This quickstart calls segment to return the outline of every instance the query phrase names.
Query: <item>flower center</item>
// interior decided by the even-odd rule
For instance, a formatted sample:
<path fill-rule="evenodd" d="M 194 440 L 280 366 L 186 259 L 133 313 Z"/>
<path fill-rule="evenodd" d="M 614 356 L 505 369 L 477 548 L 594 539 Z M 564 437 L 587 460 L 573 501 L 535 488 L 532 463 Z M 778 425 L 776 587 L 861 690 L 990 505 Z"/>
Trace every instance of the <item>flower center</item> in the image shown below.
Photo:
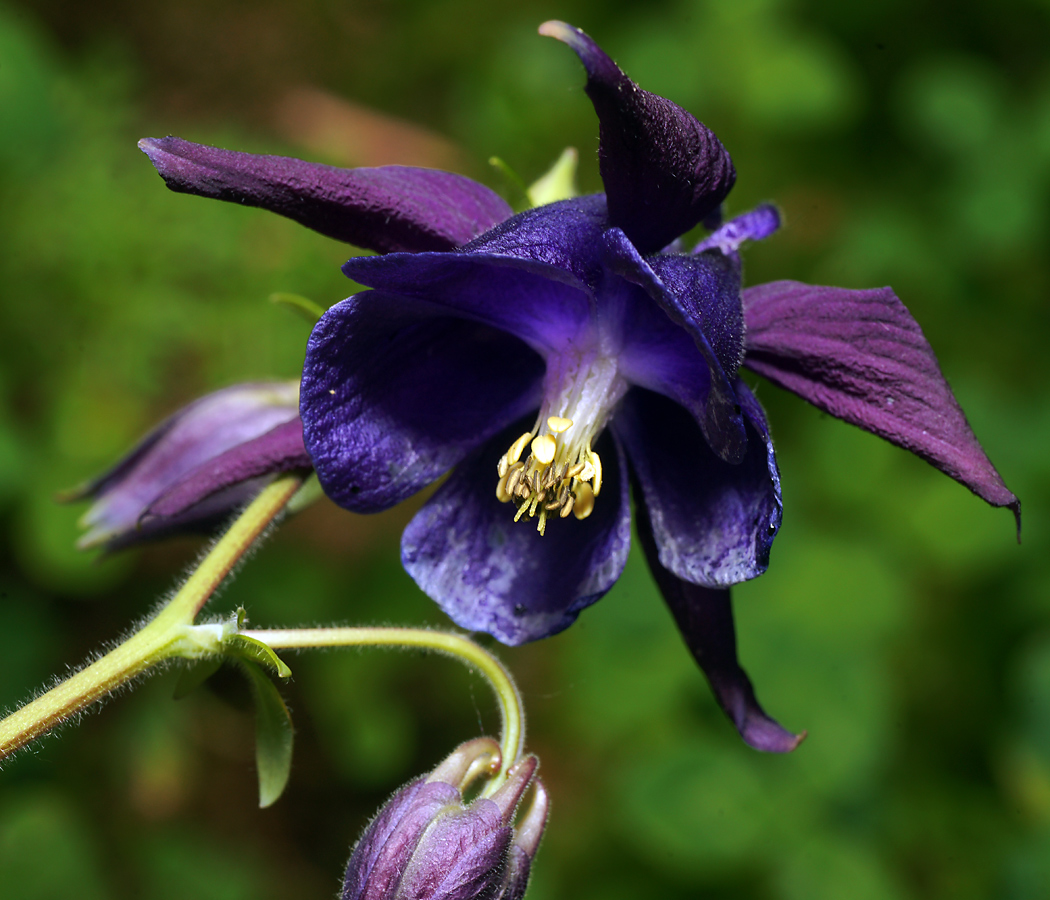
<path fill-rule="evenodd" d="M 566 518 L 571 514 L 581 521 L 590 515 L 602 486 L 602 465 L 599 455 L 592 450 L 592 443 L 602 431 L 616 405 L 626 391 L 626 381 L 619 375 L 615 358 L 592 353 L 587 355 L 561 356 L 549 359 L 544 388 L 544 399 L 534 429 L 521 435 L 499 460 L 496 496 L 502 502 L 513 502 L 519 507 L 514 520 L 538 518 L 537 529 L 543 535 L 548 517 Z M 527 446 L 530 454 L 521 460 Z"/>

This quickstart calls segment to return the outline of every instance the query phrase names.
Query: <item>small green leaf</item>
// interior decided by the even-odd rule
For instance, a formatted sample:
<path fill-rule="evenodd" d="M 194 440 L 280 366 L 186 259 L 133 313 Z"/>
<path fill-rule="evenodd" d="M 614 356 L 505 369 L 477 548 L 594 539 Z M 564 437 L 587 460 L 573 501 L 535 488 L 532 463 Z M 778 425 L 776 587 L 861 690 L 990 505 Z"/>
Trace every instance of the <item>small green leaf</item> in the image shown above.
<path fill-rule="evenodd" d="M 536 207 L 577 196 L 578 192 L 575 182 L 578 160 L 578 153 L 574 147 L 567 147 L 548 171 L 527 188 L 527 196 L 532 206 Z"/>
<path fill-rule="evenodd" d="M 181 670 L 172 698 L 178 700 L 182 699 L 202 684 L 216 672 L 221 666 L 221 658 L 206 658 L 195 661 Z"/>
<path fill-rule="evenodd" d="M 321 306 L 309 299 L 300 295 L 282 292 L 276 292 L 269 296 L 270 302 L 286 306 L 306 319 L 312 324 L 318 321 L 325 311 Z"/>
<path fill-rule="evenodd" d="M 241 634 L 234 634 L 223 640 L 223 647 L 226 654 L 236 659 L 248 661 L 259 664 L 271 669 L 281 678 L 287 678 L 291 676 L 291 670 L 270 647 L 261 641 Z"/>
<path fill-rule="evenodd" d="M 290 714 L 276 687 L 263 670 L 255 663 L 242 659 L 239 664 L 247 676 L 255 704 L 256 722 L 256 760 L 259 783 L 259 808 L 266 808 L 278 799 L 286 786 L 290 775 L 294 734 Z"/>

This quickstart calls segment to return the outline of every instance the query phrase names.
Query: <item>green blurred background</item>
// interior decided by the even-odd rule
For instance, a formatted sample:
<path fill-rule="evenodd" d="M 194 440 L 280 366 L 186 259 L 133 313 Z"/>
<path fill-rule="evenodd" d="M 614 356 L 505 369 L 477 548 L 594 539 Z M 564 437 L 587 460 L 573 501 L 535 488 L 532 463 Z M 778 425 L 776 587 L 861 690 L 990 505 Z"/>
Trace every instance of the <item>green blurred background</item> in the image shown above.
<path fill-rule="evenodd" d="M 186 539 L 101 561 L 73 549 L 80 509 L 56 505 L 53 495 L 103 468 L 158 419 L 204 391 L 246 379 L 297 376 L 309 325 L 266 301 L 272 291 L 291 291 L 330 305 L 351 290 L 337 268 L 348 248 L 268 214 L 167 192 L 134 141 L 172 132 L 193 140 L 351 165 L 407 162 L 455 168 L 507 189 L 484 161 L 495 153 L 531 181 L 569 144 L 581 149 L 583 190 L 597 190 L 596 125 L 573 53 L 534 30 L 552 16 L 583 26 L 645 87 L 676 100 L 714 128 L 733 154 L 740 175 L 728 211 L 778 201 L 787 227 L 746 254 L 749 283 L 787 277 L 858 288 L 892 284 L 924 328 L 980 439 L 1025 508 L 1024 545 L 1014 543 L 1012 519 L 910 456 L 759 383 L 777 437 L 787 512 L 768 575 L 735 591 L 741 654 L 768 711 L 810 738 L 790 757 L 765 756 L 745 748 L 717 709 L 637 557 L 616 589 L 563 636 L 502 653 L 521 682 L 554 808 L 529 897 L 613 900 L 647 897 L 794 900 L 1050 897 L 1050 574 L 1047 570 L 1050 416 L 1045 360 L 1050 286 L 1050 2 L 1038 0 L 843 3 L 838 0 L 688 0 L 539 2 L 266 0 L 98 1 L 2 0 L 0 33 L 0 705 L 11 706 L 128 629 L 196 556 L 200 543 Z M 15 900 L 331 898 L 353 839 L 388 793 L 497 720 L 487 688 L 448 660 L 377 651 L 295 656 L 287 694 L 299 733 L 289 791 L 272 809 L 256 810 L 251 713 L 236 675 L 222 674 L 184 701 L 171 701 L 175 672 L 157 676 L 8 764 L 0 777 L 0 893 Z M 323 502 L 284 526 L 212 608 L 247 607 L 255 626 L 325 623 L 444 623 L 398 566 L 397 536 L 417 504 L 365 519 Z"/>

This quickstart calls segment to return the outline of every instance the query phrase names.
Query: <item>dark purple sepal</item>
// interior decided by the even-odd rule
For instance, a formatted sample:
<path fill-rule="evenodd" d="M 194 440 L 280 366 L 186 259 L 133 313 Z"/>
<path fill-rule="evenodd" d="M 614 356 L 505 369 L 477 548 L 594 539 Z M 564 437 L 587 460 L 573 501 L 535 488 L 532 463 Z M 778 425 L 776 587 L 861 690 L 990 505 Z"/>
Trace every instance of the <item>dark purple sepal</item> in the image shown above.
<path fill-rule="evenodd" d="M 307 345 L 300 397 L 305 442 L 325 493 L 338 504 L 355 512 L 376 512 L 402 501 L 445 473 L 471 451 L 539 403 L 544 363 L 526 345 L 508 334 L 479 323 L 449 316 L 442 306 L 380 291 L 366 291 L 331 307 L 316 325 Z"/>
<path fill-rule="evenodd" d="M 265 209 L 281 214 L 329 237 L 381 253 L 450 250 L 473 239 L 512 214 L 510 207 L 494 192 L 464 176 L 437 170 L 399 166 L 345 169 L 284 157 L 238 152 L 192 143 L 176 137 L 142 139 L 139 143 L 170 189 Z"/>
<path fill-rule="evenodd" d="M 780 476 L 762 409 L 742 381 L 736 387 L 747 416 L 750 433 L 747 452 L 739 464 L 728 464 L 713 454 L 692 418 L 681 407 L 661 395 L 635 388 L 626 395 L 612 426 L 626 448 L 636 483 L 636 503 L 644 503 L 662 566 L 679 578 L 710 588 L 722 588 L 760 576 L 768 566 L 770 550 L 782 518 Z"/>
<path fill-rule="evenodd" d="M 505 644 L 515 645 L 553 635 L 571 625 L 581 610 L 603 596 L 621 574 L 628 554 L 630 538 L 630 513 L 622 452 L 606 435 L 595 448 L 603 460 L 603 486 L 590 517 L 584 520 L 552 518 L 547 520 L 546 535 L 538 534 L 535 521 L 514 521 L 515 506 L 496 499 L 497 461 L 506 449 L 532 422 L 509 429 L 458 466 L 407 527 L 402 538 L 402 563 L 415 582 L 462 628 L 489 633 Z"/>
<path fill-rule="evenodd" d="M 156 518 L 170 518 L 182 515 L 206 499 L 232 486 L 265 476 L 312 468 L 312 463 L 303 443 L 303 431 L 300 417 L 295 418 L 248 442 L 238 445 L 207 461 L 164 492 L 158 499 L 148 506 L 140 519 L 140 525 Z"/>
<path fill-rule="evenodd" d="M 655 252 L 688 230 L 719 206 L 734 184 L 736 175 L 730 156 L 716 136 L 698 120 L 673 102 L 637 87 L 587 34 L 563 22 L 551 21 L 540 26 L 540 33 L 564 42 L 577 53 L 588 74 L 586 89 L 599 119 L 600 139 L 599 164 L 608 200 L 610 223 L 620 227 L 643 253 Z"/>
<path fill-rule="evenodd" d="M 834 416 L 873 433 L 920 456 L 994 506 L 1013 509 L 1020 534 L 1020 505 L 980 446 L 954 396 L 919 325 L 890 288 L 857 290 L 809 285 L 789 280 L 750 287 L 742 293 L 747 327 L 745 366 Z"/>
<path fill-rule="evenodd" d="M 610 270 L 643 289 L 665 312 L 687 332 L 708 364 L 709 386 L 702 416 L 698 420 L 709 445 L 721 459 L 733 463 L 740 462 L 746 452 L 747 438 L 740 406 L 719 354 L 712 345 L 707 332 L 709 328 L 734 377 L 743 340 L 741 312 L 739 306 L 739 273 L 729 260 L 714 253 L 698 257 L 675 256 L 643 258 L 620 228 L 611 228 L 603 236 L 607 264 Z M 654 266 L 669 277 L 669 284 L 665 282 Z"/>
<path fill-rule="evenodd" d="M 793 751 L 805 737 L 805 732 L 795 736 L 767 715 L 757 701 L 751 681 L 737 660 L 735 629 L 729 590 L 707 588 L 678 578 L 660 563 L 659 554 L 644 502 L 637 504 L 637 529 L 649 566 L 687 646 L 707 678 L 717 701 L 747 744 L 760 751 L 781 753 Z"/>

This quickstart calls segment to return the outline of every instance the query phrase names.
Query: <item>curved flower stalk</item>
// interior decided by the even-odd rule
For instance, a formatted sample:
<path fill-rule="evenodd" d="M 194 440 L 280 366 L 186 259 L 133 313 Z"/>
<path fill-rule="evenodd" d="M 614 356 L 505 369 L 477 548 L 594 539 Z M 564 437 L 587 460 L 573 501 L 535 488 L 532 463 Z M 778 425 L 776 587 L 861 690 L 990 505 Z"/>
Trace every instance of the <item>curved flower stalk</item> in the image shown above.
<path fill-rule="evenodd" d="M 308 346 L 300 394 L 305 443 L 326 493 L 346 509 L 371 513 L 396 504 L 451 470 L 451 474 L 404 530 L 402 562 L 419 585 L 459 624 L 515 645 L 562 631 L 613 585 L 625 564 L 630 538 L 629 483 L 633 483 L 643 544 L 662 593 L 722 706 L 750 745 L 769 751 L 791 750 L 799 741 L 764 713 L 737 658 L 728 588 L 765 571 L 782 515 L 780 476 L 765 414 L 739 373 L 747 367 L 825 410 L 918 454 L 995 506 L 1020 507 L 976 441 L 919 327 L 890 288 L 861 291 L 780 281 L 742 290 L 740 246 L 769 236 L 780 226 L 776 209 L 766 205 L 720 225 L 721 206 L 737 177 L 730 156 L 714 134 L 685 110 L 636 86 L 586 34 L 562 22 L 547 22 L 539 31 L 569 45 L 581 59 L 599 124 L 603 194 L 561 200 L 516 215 L 485 188 L 448 173 L 394 167 L 348 170 L 202 147 L 172 137 L 140 143 L 170 188 L 268 208 L 380 254 L 348 260 L 344 273 L 370 289 L 332 307 L 316 325 Z M 679 237 L 702 221 L 714 230 L 689 253 L 679 247 Z"/>
<path fill-rule="evenodd" d="M 298 386 L 295 382 L 239 384 L 202 397 L 165 419 L 107 472 L 61 498 L 70 501 L 88 498 L 94 501 L 80 521 L 88 530 L 78 543 L 82 549 L 101 545 L 108 551 L 186 531 L 207 531 L 224 521 L 230 512 L 248 502 L 275 474 L 312 468 L 304 446 L 298 410 Z"/>

